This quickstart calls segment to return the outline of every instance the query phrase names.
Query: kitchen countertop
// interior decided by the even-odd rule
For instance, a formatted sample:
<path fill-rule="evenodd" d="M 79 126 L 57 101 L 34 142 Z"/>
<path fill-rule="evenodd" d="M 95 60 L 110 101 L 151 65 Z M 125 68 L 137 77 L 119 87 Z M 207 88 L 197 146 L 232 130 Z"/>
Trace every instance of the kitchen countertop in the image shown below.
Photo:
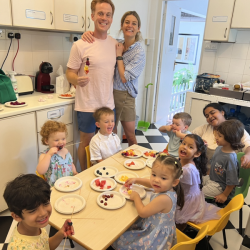
<path fill-rule="evenodd" d="M 48 94 L 43 94 L 44 93 L 36 92 L 32 93 L 34 94 L 29 95 L 19 96 L 18 101 L 21 102 L 25 102 L 29 105 L 26 106 L 17 108 L 7 107 L 3 104 L 0 104 L 0 109 L 2 108 L 4 109 L 0 111 L 0 119 L 13 116 L 18 115 L 25 113 L 46 109 L 70 104 L 75 103 L 75 99 L 67 99 L 59 98 L 58 95 L 60 95 L 55 93 L 53 94 L 49 94 L 53 96 L 53 98 L 49 99 L 48 99 L 44 102 L 38 102 L 38 99 L 42 97 L 43 98 L 47 98 Z"/>

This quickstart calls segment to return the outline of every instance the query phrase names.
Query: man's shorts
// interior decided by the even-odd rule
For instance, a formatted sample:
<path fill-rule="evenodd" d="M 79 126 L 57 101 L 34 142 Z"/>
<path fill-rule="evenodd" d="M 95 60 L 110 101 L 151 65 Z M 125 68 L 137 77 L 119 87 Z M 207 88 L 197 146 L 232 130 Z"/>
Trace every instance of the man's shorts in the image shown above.
<path fill-rule="evenodd" d="M 85 112 L 77 111 L 77 113 L 78 127 L 81 132 L 88 133 L 94 133 L 96 130 L 95 120 L 93 116 L 93 112 Z M 113 109 L 114 113 L 114 117 L 116 121 L 116 114 L 115 109 Z"/>

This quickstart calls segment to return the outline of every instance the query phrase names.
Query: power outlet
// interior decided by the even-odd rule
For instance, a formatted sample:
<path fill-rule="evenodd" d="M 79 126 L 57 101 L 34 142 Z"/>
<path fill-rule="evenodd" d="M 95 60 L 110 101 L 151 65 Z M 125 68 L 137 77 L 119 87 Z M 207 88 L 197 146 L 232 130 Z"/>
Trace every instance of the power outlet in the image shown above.
<path fill-rule="evenodd" d="M 76 41 L 81 39 L 81 34 L 70 34 L 70 36 L 69 41 L 72 42 L 76 42 Z"/>
<path fill-rule="evenodd" d="M 4 29 L 0 29 L 0 40 L 5 40 L 6 38 L 6 30 Z"/>
<path fill-rule="evenodd" d="M 14 34 L 19 32 L 16 30 L 12 30 L 6 29 L 6 39 L 10 39 L 8 37 L 8 33 L 13 33 Z"/>

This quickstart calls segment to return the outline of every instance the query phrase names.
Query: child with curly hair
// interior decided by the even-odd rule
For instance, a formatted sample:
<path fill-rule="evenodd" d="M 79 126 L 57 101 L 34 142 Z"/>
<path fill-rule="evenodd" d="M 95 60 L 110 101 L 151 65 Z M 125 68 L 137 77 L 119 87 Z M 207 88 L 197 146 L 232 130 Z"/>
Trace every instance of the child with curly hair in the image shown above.
<path fill-rule="evenodd" d="M 39 162 L 36 169 L 39 174 L 44 176 L 47 182 L 53 187 L 57 179 L 67 176 L 72 176 L 78 174 L 75 167 L 73 163 L 72 157 L 68 150 L 65 147 L 66 144 L 67 128 L 65 124 L 60 122 L 50 120 L 45 123 L 42 127 L 40 133 L 42 139 L 42 143 L 49 147 L 41 154 L 39 158 Z"/>

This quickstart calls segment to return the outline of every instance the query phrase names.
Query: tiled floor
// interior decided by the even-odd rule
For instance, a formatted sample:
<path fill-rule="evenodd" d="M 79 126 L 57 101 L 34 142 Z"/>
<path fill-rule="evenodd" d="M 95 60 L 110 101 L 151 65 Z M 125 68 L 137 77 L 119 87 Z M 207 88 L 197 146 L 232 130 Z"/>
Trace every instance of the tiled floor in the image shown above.
<path fill-rule="evenodd" d="M 136 132 L 136 137 L 139 145 L 143 146 L 147 148 L 156 150 L 161 151 L 165 148 L 168 142 L 168 136 L 158 131 L 157 126 L 151 125 L 147 132 L 143 132 L 139 131 Z M 239 250 L 241 246 L 243 238 L 239 235 L 238 231 L 239 225 L 239 212 L 237 211 L 230 215 L 230 220 L 226 228 L 227 241 L 228 245 L 228 250 Z M 0 250 L 3 249 L 3 250 L 7 249 L 7 244 L 12 231 L 16 224 L 17 223 L 11 219 L 9 211 L 0 213 Z M 210 243 L 214 250 L 224 250 L 223 245 L 223 241 L 222 232 L 217 233 L 211 238 Z M 250 191 L 249 194 L 245 199 L 245 203 L 243 207 L 243 228 L 245 228 L 246 224 L 250 211 Z M 84 249 L 75 242 L 75 250 L 82 250 Z M 123 140 L 122 147 L 123 149 L 127 148 L 128 144 Z M 70 249 L 69 241 L 67 239 L 65 250 Z M 51 230 L 49 224 L 46 229 L 48 233 L 55 230 Z M 63 249 L 64 240 L 57 249 Z M 249 250 L 250 248 L 250 240 L 249 243 Z"/>

